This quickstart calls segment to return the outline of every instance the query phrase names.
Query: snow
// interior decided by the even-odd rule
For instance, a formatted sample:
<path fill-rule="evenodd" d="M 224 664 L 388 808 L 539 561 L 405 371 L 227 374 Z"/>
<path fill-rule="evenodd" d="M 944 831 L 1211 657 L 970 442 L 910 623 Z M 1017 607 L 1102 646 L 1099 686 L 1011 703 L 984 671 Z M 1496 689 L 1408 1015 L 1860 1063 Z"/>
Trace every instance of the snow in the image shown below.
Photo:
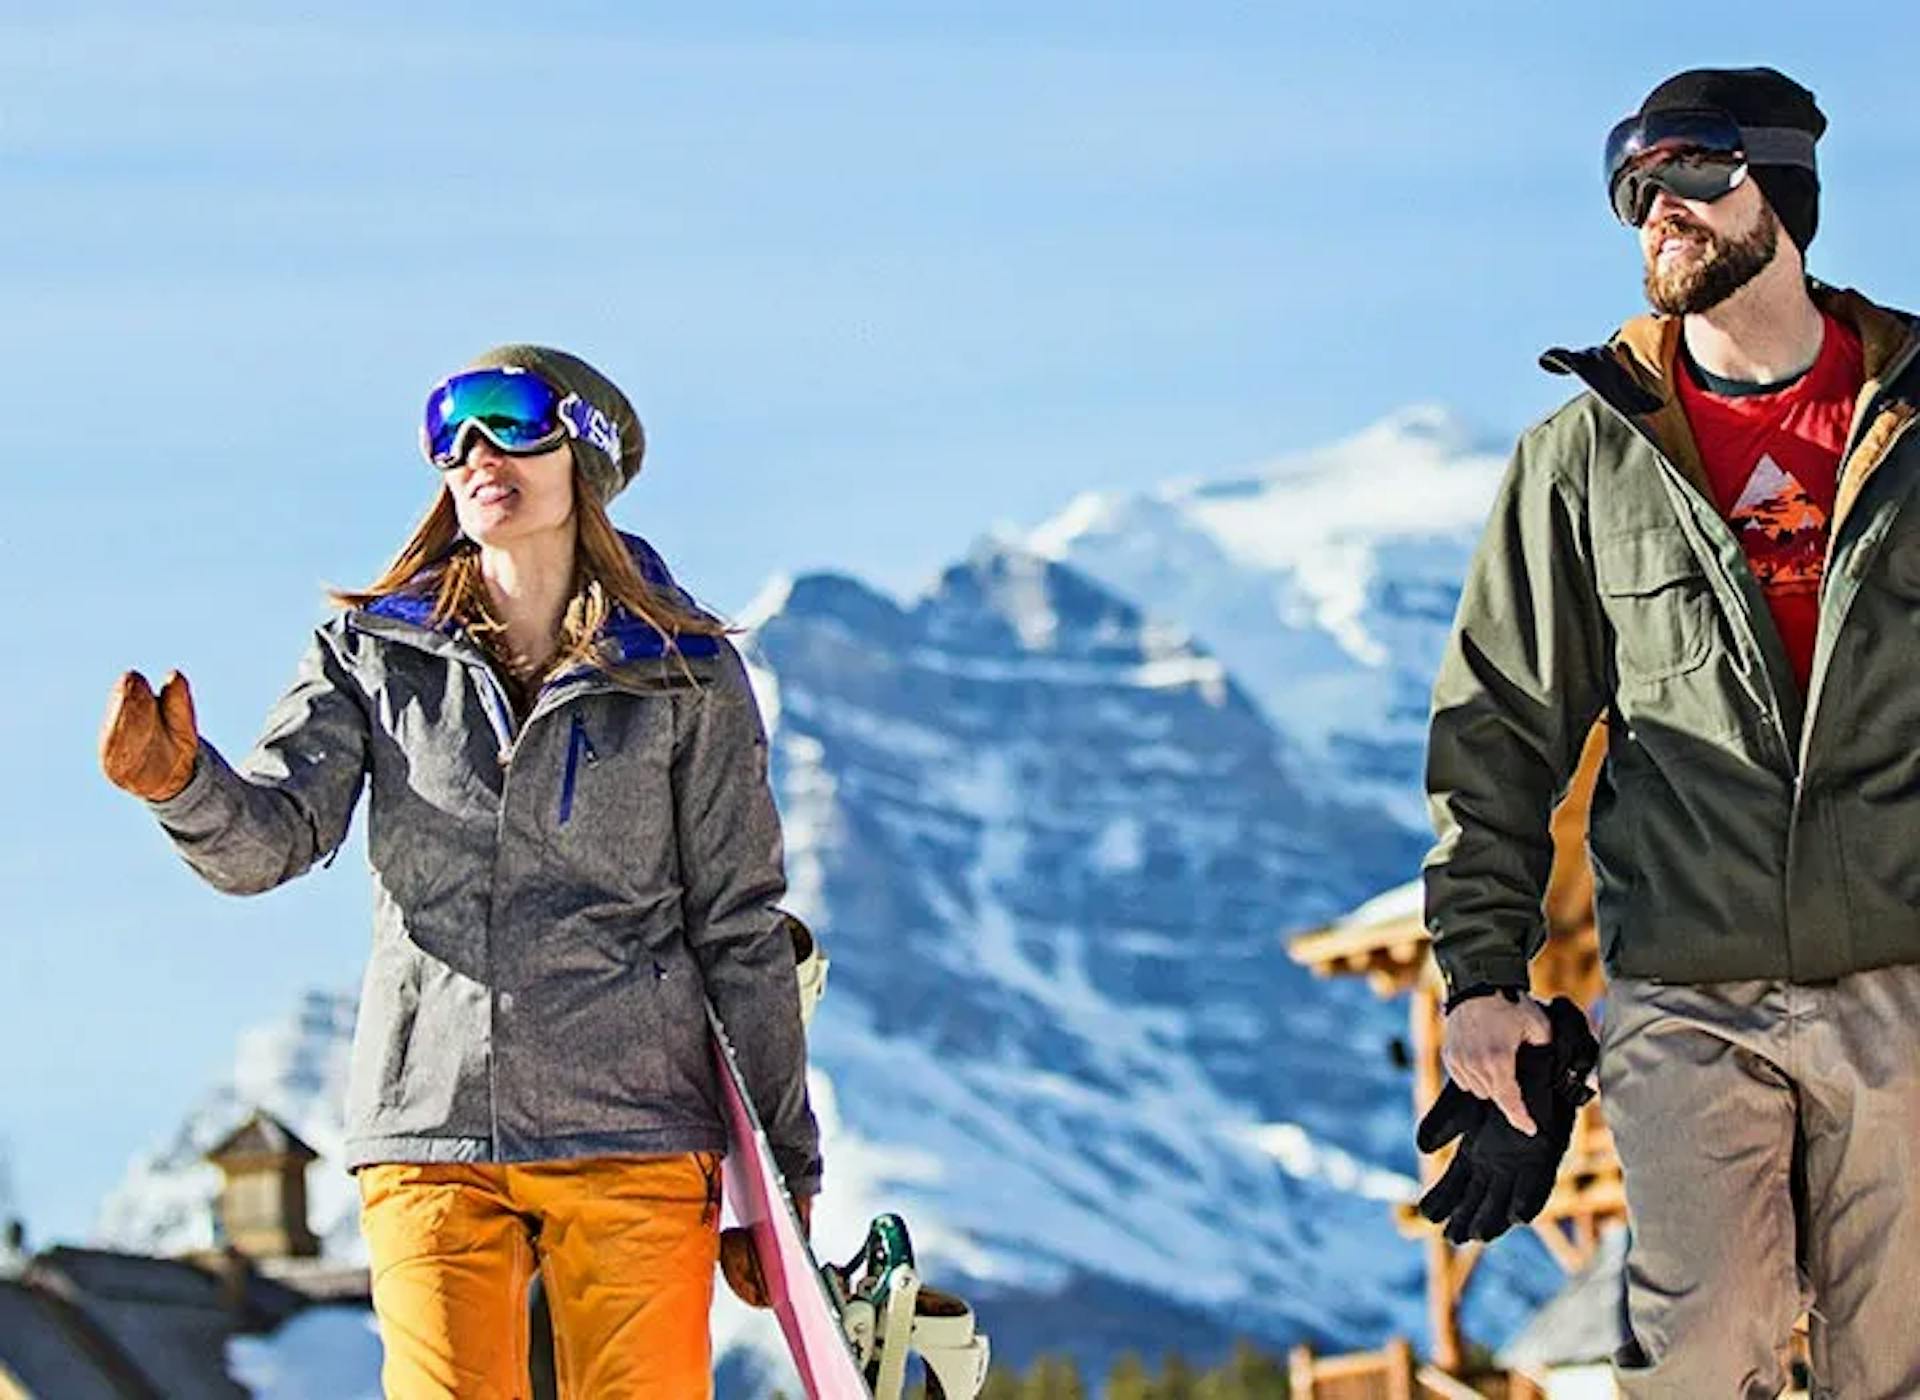
<path fill-rule="evenodd" d="M 1598 1365 L 1566 1368 L 1553 1373 L 1547 1378 L 1546 1391 L 1548 1400 L 1616 1400 L 1618 1393 L 1611 1365 Z"/>
<path fill-rule="evenodd" d="M 1390 889 L 1360 905 L 1339 920 L 1337 926 L 1359 928 L 1420 916 L 1424 907 L 1424 886 L 1422 881 L 1416 879 Z"/>
<path fill-rule="evenodd" d="M 1031 651 L 1051 649 L 1059 632 L 1059 620 L 1050 603 L 1044 564 L 1037 558 L 1017 556 L 1009 572 L 1015 581 L 1013 619 L 1021 643 Z"/>
<path fill-rule="evenodd" d="M 790 574 L 772 575 L 745 607 L 735 621 L 738 626 L 749 632 L 785 608 L 791 596 L 794 580 Z"/>
<path fill-rule="evenodd" d="M 1101 870 L 1110 873 L 1134 870 L 1140 866 L 1143 857 L 1141 822 L 1135 817 L 1119 817 L 1108 823 L 1101 833 L 1094 854 L 1094 861 Z"/>
<path fill-rule="evenodd" d="M 919 648 L 906 658 L 912 665 L 945 675 L 986 682 L 1026 682 L 1037 678 L 1065 686 L 1101 687 L 1116 684 L 1163 688 L 1199 687 L 1216 704 L 1225 695 L 1226 670 L 1219 662 L 1207 656 L 1171 656 L 1139 661 L 1104 662 L 1078 659 L 1012 663 L 1000 660 L 957 655 Z"/>
<path fill-rule="evenodd" d="M 944 762 L 959 757 L 950 737 L 928 727 L 877 714 L 842 702 L 832 702 L 835 723 L 843 732 L 860 738 L 876 747 L 925 761 Z M 819 715 L 820 697 L 803 688 L 790 686 L 783 692 L 786 711 L 793 719 L 810 719 Z"/>
<path fill-rule="evenodd" d="M 1371 1200 L 1395 1203 L 1415 1198 L 1421 1189 L 1413 1177 L 1375 1167 L 1337 1148 L 1316 1142 L 1310 1133 L 1295 1123 L 1263 1124 L 1249 1130 L 1248 1139 L 1271 1156 L 1291 1175 L 1304 1180 L 1317 1180 Z"/>
<path fill-rule="evenodd" d="M 235 1336 L 227 1344 L 228 1373 L 258 1400 L 381 1400 L 380 1373 L 382 1353 L 373 1313 L 363 1307 L 325 1306 L 302 1311 L 267 1337 Z"/>
<path fill-rule="evenodd" d="M 1280 459 L 1258 472 L 1252 481 L 1189 485 L 1172 493 L 1241 566 L 1269 571 L 1324 557 L 1328 541 L 1429 535 L 1457 528 L 1476 528 L 1484 519 L 1489 499 L 1480 493 L 1504 464 L 1504 457 L 1471 451 L 1472 434 L 1444 409 L 1420 405 L 1399 412 L 1330 447 Z M 1331 576 L 1325 580 L 1332 594 L 1343 592 L 1345 580 Z"/>
<path fill-rule="evenodd" d="M 783 700 L 779 679 L 771 669 L 763 664 L 748 646 L 741 651 L 742 659 L 753 694 L 765 728 L 770 731 L 779 726 Z"/>
<path fill-rule="evenodd" d="M 919 1235 L 968 1244 L 948 1258 L 971 1278 L 1047 1290 L 1086 1270 L 1156 1291 L 1178 1277 L 1182 1299 L 1234 1310 L 1267 1292 L 1337 1336 L 1343 1305 L 1417 1324 L 1417 1252 L 1397 1240 L 1390 1220 L 1358 1185 L 1380 1191 L 1381 1172 L 1329 1143 L 1309 1158 L 1263 1146 L 1244 1108 L 1222 1093 L 1187 1047 L 1197 1032 L 1189 1010 L 1116 996 L 1108 968 L 1117 952 L 1159 947 L 1184 963 L 1205 956 L 1205 939 L 1156 939 L 1148 929 L 1096 931 L 1078 919 L 1045 920 L 1035 907 L 1035 865 L 1061 832 L 1080 829 L 1079 806 L 1106 813 L 1088 829 L 1087 864 L 1107 880 L 1145 869 L 1157 841 L 1236 851 L 1249 833 L 1226 814 L 1163 808 L 1148 782 L 1212 789 L 1244 759 L 1232 748 L 1213 753 L 1193 730 L 1161 717 L 1146 741 L 1115 752 L 1110 734 L 1131 734 L 1144 697 L 1163 693 L 1163 664 L 1225 683 L 1218 663 L 1193 651 L 1181 628 L 1153 627 L 1087 599 L 1085 616 L 1066 616 L 1057 595 L 1035 596 L 1037 574 L 1012 553 L 975 559 L 983 579 L 1017 581 L 994 596 L 996 607 L 1053 620 L 983 654 L 977 629 L 952 629 L 969 647 L 958 653 L 927 642 L 890 656 L 891 684 L 863 677 L 859 703 L 831 693 L 833 676 L 786 674 L 785 693 L 808 692 L 804 708 L 788 701 L 777 742 L 789 801 L 796 783 L 819 795 L 818 768 L 834 768 L 841 780 L 788 835 L 795 859 L 814 859 L 830 887 L 855 851 L 806 849 L 820 832 L 858 820 L 869 830 L 934 834 L 959 850 L 935 863 L 890 866 L 886 873 L 944 934 L 888 968 L 902 1001 L 934 996 L 952 1007 L 1002 1008 L 1043 1025 L 1081 1067 L 1073 1073 L 1007 1044 L 959 1057 L 916 1035 L 883 1029 L 869 1002 L 827 1003 L 813 1030 L 817 1060 L 832 1066 L 835 1091 L 865 1125 L 904 1125 L 938 1171 L 884 1178 Z M 870 743 L 927 677 L 993 678 L 997 698 L 968 697 L 1030 718 L 1014 725 L 966 709 L 915 711 L 912 741 L 886 750 L 889 767 L 917 759 L 902 782 L 870 773 Z M 1274 1287 L 1301 1267 L 1300 1210 L 1290 1180 L 1316 1189 L 1315 1219 L 1339 1218 L 1370 1239 L 1368 1262 L 1331 1289 Z M 1074 694 L 1061 718 L 1095 725 L 1085 742 L 1108 777 L 1052 793 L 1049 778 L 1066 752 L 1035 728 L 1040 695 Z M 1257 1046 L 1267 1021 L 1239 1005 L 1213 1005 L 1203 1016 L 1205 1036 Z M 770 658 L 818 654 L 783 631 L 816 622 L 770 619 L 759 639 Z M 1197 694 L 1184 725 L 1214 725 L 1206 695 Z M 1112 660 L 1087 660 L 1088 637 L 1098 635 Z M 990 592 L 956 583 L 956 600 Z M 889 806 L 865 806 L 883 789 Z"/>

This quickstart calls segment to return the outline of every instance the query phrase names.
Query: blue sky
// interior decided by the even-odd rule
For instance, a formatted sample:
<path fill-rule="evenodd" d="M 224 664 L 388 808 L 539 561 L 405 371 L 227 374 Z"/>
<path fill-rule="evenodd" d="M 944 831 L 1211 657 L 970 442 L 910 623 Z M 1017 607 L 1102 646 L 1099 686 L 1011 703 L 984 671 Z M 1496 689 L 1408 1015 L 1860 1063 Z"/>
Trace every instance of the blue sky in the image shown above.
<path fill-rule="evenodd" d="M 326 584 L 366 580 L 400 540 L 435 486 L 414 450 L 415 418 L 429 382 L 493 342 L 536 338 L 582 352 L 629 389 L 652 440 L 646 473 L 616 507 L 715 606 L 738 610 L 770 573 L 832 567 L 908 593 L 995 524 L 1035 524 L 1079 492 L 1230 469 L 1345 434 L 1408 401 L 1445 402 L 1496 437 L 1510 436 L 1563 392 L 1532 366 L 1543 345 L 1599 338 L 1639 305 L 1634 253 L 1599 191 L 1598 140 L 1664 74 L 1689 65 L 1774 62 L 1815 88 L 1834 123 L 1821 151 L 1828 192 L 1813 271 L 1902 305 L 1920 305 L 1910 247 L 1920 212 L 1920 93 L 1910 79 L 1920 16 L 1903 6 L 1637 5 L 1213 5 L 410 5 L 406 6 L 51 7 L 0 3 L 0 377 L 11 389 L 0 563 L 11 623 L 0 727 L 0 1134 L 35 1238 L 83 1236 L 102 1192 L 230 1062 L 238 1029 L 284 1013 L 301 987 L 353 985 L 366 944 L 369 892 L 357 858 L 258 901 L 217 897 L 187 876 L 143 813 L 99 778 L 93 744 L 108 685 L 123 666 L 190 672 L 206 734 L 237 755 L 291 671 Z"/>

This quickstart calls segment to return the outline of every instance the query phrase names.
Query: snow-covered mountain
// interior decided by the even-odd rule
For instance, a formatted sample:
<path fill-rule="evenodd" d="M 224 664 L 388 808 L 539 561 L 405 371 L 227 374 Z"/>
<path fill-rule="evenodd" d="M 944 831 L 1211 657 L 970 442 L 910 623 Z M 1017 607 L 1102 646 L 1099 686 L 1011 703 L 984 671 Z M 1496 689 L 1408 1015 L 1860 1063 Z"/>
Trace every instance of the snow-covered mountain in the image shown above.
<path fill-rule="evenodd" d="M 904 605 L 842 574 L 775 582 L 751 611 L 746 648 L 771 732 L 774 779 L 789 839 L 790 905 L 819 930 L 834 966 L 811 1040 L 830 1179 L 815 1224 L 823 1255 L 850 1257 L 874 1212 L 904 1212 L 932 1281 L 972 1296 L 1003 1358 L 1070 1349 L 1096 1374 L 1118 1350 L 1217 1352 L 1235 1336 L 1353 1346 L 1424 1331 L 1422 1252 L 1396 1234 L 1386 1203 L 1413 1189 L 1408 1078 L 1387 1053 L 1405 1015 L 1353 983 L 1316 981 L 1286 958 L 1281 938 L 1408 880 L 1427 838 L 1407 820 L 1418 808 L 1417 719 L 1472 538 L 1498 468 L 1441 415 L 1411 413 L 1242 483 L 1079 502 L 1027 541 L 984 545 Z M 322 997 L 244 1046 L 234 1080 L 196 1106 L 174 1144 L 136 1167 L 101 1216 L 104 1236 L 163 1250 L 200 1243 L 212 1186 L 197 1154 L 260 1101 L 326 1154 L 335 1154 L 349 1001 Z M 1492 1251 L 1477 1274 L 1470 1330 L 1501 1341 L 1558 1279 L 1538 1248 L 1522 1240 Z M 773 1339 L 763 1320 L 723 1308 L 717 1337 L 744 1346 L 731 1373 L 746 1391 Z M 323 1192 L 324 1164 L 313 1169 L 317 1227 L 333 1252 L 352 1254 L 352 1200 Z"/>
<path fill-rule="evenodd" d="M 1505 461 L 1444 409 L 1416 406 L 1329 447 L 1284 458 L 1241 477 L 1178 481 L 1148 494 L 1085 494 L 1032 533 L 1028 545 L 1042 556 L 1066 561 L 1162 618 L 1184 626 L 1213 651 L 1303 754 L 1318 780 L 1382 804 L 1415 831 L 1426 831 L 1420 773 L 1428 699 L 1465 570 Z"/>
<path fill-rule="evenodd" d="M 788 837 L 794 908 L 823 931 L 835 970 L 813 1041 L 852 1139 L 917 1150 L 861 1208 L 900 1208 L 931 1237 L 936 1278 L 968 1280 L 1005 1355 L 1067 1345 L 1094 1363 L 1125 1345 L 1207 1350 L 1234 1334 L 1348 1345 L 1423 1329 L 1421 1252 L 1397 1236 L 1385 1203 L 1412 1190 L 1408 1082 L 1387 1054 L 1405 1016 L 1357 984 L 1318 982 L 1284 956 L 1279 934 L 1331 917 L 1406 879 L 1425 843 L 1381 809 L 1314 782 L 1289 744 L 1212 654 L 1071 567 L 1001 544 L 949 569 L 927 595 L 905 607 L 846 577 L 812 575 L 763 597 L 752 640 Z M 1495 1262 L 1480 1296 L 1510 1324 L 1541 1279 L 1524 1247 Z"/>

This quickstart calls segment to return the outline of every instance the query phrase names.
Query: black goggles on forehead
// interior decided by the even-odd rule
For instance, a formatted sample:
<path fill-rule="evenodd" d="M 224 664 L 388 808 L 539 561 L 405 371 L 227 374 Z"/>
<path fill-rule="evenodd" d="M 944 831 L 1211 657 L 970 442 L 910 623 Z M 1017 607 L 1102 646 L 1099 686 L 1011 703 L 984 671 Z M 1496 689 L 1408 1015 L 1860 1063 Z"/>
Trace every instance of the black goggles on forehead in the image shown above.
<path fill-rule="evenodd" d="M 1718 108 L 1668 110 L 1631 116 L 1617 124 L 1606 139 L 1604 171 L 1611 206 L 1622 223 L 1636 228 L 1644 221 L 1657 191 L 1663 189 L 1679 198 L 1709 202 L 1721 198 L 1745 180 L 1750 164 L 1783 165 L 1815 169 L 1814 138 L 1810 132 L 1793 127 L 1744 127 Z"/>

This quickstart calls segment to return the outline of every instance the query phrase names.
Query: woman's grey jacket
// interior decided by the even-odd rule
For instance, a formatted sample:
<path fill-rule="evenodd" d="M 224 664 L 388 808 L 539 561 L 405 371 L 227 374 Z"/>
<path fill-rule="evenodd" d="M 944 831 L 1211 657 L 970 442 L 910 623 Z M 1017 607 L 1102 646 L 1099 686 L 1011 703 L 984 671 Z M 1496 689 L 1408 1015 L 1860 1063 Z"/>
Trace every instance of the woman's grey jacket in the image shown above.
<path fill-rule="evenodd" d="M 722 638 L 682 637 L 680 657 L 667 653 L 657 633 L 618 610 L 606 633 L 618 663 L 556 675 L 518 725 L 486 654 L 458 626 L 430 627 L 428 599 L 399 593 L 322 625 L 257 745 L 236 770 L 204 739 L 187 788 L 152 808 L 189 864 L 216 888 L 235 894 L 267 891 L 332 856 L 344 839 L 363 781 L 370 789 L 367 837 L 375 900 L 374 937 L 353 1045 L 347 1109 L 348 1162 L 500 1162 L 724 1150 L 726 1139 L 704 1005 L 709 995 L 725 1024 L 790 1190 L 816 1193 L 822 1164 L 805 1082 L 805 1052 L 791 942 L 774 907 L 785 890 L 780 829 L 769 789 L 766 736 L 738 653 Z M 675 587 L 650 547 L 627 536 L 636 560 L 658 585 Z"/>

